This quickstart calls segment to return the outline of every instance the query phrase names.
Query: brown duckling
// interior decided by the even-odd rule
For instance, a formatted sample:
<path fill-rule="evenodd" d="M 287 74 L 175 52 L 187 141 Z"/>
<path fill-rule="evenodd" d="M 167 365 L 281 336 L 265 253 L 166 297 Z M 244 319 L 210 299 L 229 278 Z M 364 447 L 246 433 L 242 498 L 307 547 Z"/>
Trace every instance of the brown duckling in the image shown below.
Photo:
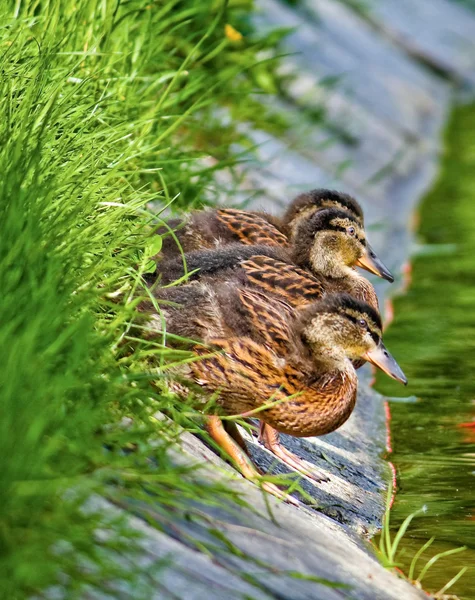
<path fill-rule="evenodd" d="M 380 317 L 374 309 L 346 294 L 330 295 L 300 311 L 281 310 L 281 302 L 270 298 L 257 291 L 225 284 L 215 289 L 206 284 L 199 283 L 163 291 L 167 299 L 180 300 L 183 304 L 166 306 L 167 330 L 178 335 L 190 336 L 194 324 L 196 336 L 208 346 L 196 345 L 193 352 L 202 359 L 187 365 L 187 376 L 208 392 L 219 393 L 219 405 L 224 415 L 254 416 L 275 430 L 299 437 L 322 435 L 340 427 L 350 416 L 356 402 L 357 378 L 351 360 L 365 358 L 399 381 L 406 383 L 404 374 L 382 343 Z M 219 416 L 211 416 L 206 420 L 209 433 L 236 463 L 245 477 L 256 480 L 259 474 L 243 451 L 245 444 L 235 426 L 226 430 Z M 282 497 L 280 490 L 271 484 L 264 484 L 267 490 Z M 210 354 L 210 346 L 220 352 Z"/>
<path fill-rule="evenodd" d="M 263 292 L 269 297 L 284 301 L 289 310 L 304 307 L 329 293 L 346 292 L 378 310 L 377 296 L 371 283 L 351 267 L 368 252 L 364 232 L 355 217 L 344 211 L 333 208 L 320 211 L 300 223 L 293 253 L 283 248 L 264 246 L 246 246 L 239 244 L 230 245 L 219 249 L 193 252 L 186 255 L 188 271 L 197 270 L 189 279 L 205 282 L 210 289 L 216 289 L 226 283 L 247 287 Z M 261 440 L 267 448 L 290 466 L 312 478 L 312 472 L 294 455 L 281 445 L 278 433 L 265 423 L 261 431 Z M 181 334 L 193 338 L 199 322 L 204 331 L 208 328 L 217 330 L 212 317 L 219 314 L 218 305 L 209 311 L 199 307 L 198 298 L 194 298 L 195 312 L 183 327 L 190 329 Z M 183 276 L 183 264 L 181 258 L 163 262 L 159 265 L 161 272 L 161 281 L 167 285 Z M 178 293 L 177 303 L 200 291 L 187 290 Z M 361 359 L 354 362 L 354 368 L 360 368 L 365 361 Z M 220 294 L 220 304 L 226 305 L 225 294 Z M 163 298 L 162 291 L 158 289 L 158 296 Z M 218 330 L 215 335 L 225 335 Z"/>
<path fill-rule="evenodd" d="M 237 277 L 242 284 L 258 287 L 265 292 L 282 297 L 293 306 L 304 305 L 321 297 L 324 292 L 347 292 L 378 309 L 377 296 L 371 283 L 353 268 L 356 264 L 384 275 L 386 269 L 373 254 L 367 242 L 364 230 L 357 219 L 348 212 L 333 208 L 319 211 L 299 224 L 294 244 L 288 248 L 265 246 L 250 246 L 234 244 L 217 249 L 191 252 L 185 255 L 188 281 L 201 280 L 206 276 L 224 280 Z M 157 273 L 150 276 L 148 281 L 154 280 L 159 272 L 159 281 L 165 285 L 180 279 L 185 273 L 182 256 L 158 263 Z"/>
<path fill-rule="evenodd" d="M 161 227 L 156 231 L 164 236 L 161 257 L 170 258 L 181 254 L 177 241 L 184 253 L 208 248 L 214 248 L 234 243 L 249 245 L 264 245 L 288 247 L 296 242 L 300 226 L 317 212 L 329 208 L 334 208 L 348 212 L 355 220 L 361 229 L 365 229 L 362 209 L 356 200 L 350 195 L 331 190 L 319 189 L 301 194 L 294 199 L 281 219 L 262 212 L 225 208 L 209 209 L 202 211 L 195 211 L 181 219 L 170 219 L 167 228 Z M 367 241 L 367 263 L 359 265 L 373 273 L 390 281 L 394 280 L 390 272 L 379 260 Z M 175 238 L 166 234 L 171 230 L 175 230 Z"/>

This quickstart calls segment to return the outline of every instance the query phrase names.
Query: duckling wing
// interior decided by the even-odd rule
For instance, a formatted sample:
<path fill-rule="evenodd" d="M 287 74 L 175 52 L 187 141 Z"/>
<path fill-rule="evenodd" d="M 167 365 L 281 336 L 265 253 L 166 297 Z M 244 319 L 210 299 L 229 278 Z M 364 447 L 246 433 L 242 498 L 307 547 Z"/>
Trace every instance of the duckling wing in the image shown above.
<path fill-rule="evenodd" d="M 220 277 L 233 270 L 240 269 L 241 262 L 256 256 L 266 256 L 283 261 L 287 260 L 287 251 L 283 248 L 277 246 L 255 245 L 247 245 L 239 243 L 233 243 L 222 247 L 193 251 L 181 256 L 162 261 L 157 265 L 157 269 L 150 279 L 152 283 L 159 275 L 162 285 L 174 282 L 185 275 L 184 263 L 186 263 L 186 270 L 188 274 L 188 281 L 200 279 L 204 276 Z"/>
<path fill-rule="evenodd" d="M 292 307 L 285 303 L 278 300 L 274 300 L 256 290 L 242 289 L 238 292 L 242 307 L 245 309 L 246 316 L 253 328 L 258 334 L 267 348 L 274 352 L 285 354 L 292 350 L 294 342 L 288 320 L 292 313 Z"/>
<path fill-rule="evenodd" d="M 286 236 L 264 218 L 259 215 L 236 209 L 217 209 L 217 219 L 222 223 L 239 239 L 241 243 L 248 245 L 257 245 L 257 244 L 289 247 L 289 242 Z"/>
<path fill-rule="evenodd" d="M 300 370 L 248 338 L 216 338 L 211 341 L 218 352 L 210 353 L 210 349 L 200 346 L 195 348 L 195 353 L 201 359 L 190 364 L 193 379 L 208 392 L 220 394 L 218 401 L 227 414 L 258 417 L 281 432 L 300 437 L 320 435 L 333 431 L 347 420 L 355 406 L 357 385 L 356 375 L 348 376 L 335 373 L 319 377 L 313 381 Z"/>
<path fill-rule="evenodd" d="M 281 400 L 295 393 L 297 386 L 293 384 L 293 379 L 300 381 L 302 375 L 282 359 L 249 338 L 213 338 L 209 343 L 219 352 L 214 352 L 208 347 L 196 346 L 193 352 L 202 359 L 190 364 L 191 372 L 195 382 L 211 392 L 220 391 L 220 401 L 228 413 L 242 414 L 244 412 L 258 408 L 268 401 Z"/>
<path fill-rule="evenodd" d="M 255 256 L 242 262 L 241 266 L 245 273 L 248 281 L 260 289 L 279 296 L 294 308 L 303 307 L 319 299 L 323 296 L 325 288 L 323 283 L 304 270 L 294 265 L 266 256 Z"/>

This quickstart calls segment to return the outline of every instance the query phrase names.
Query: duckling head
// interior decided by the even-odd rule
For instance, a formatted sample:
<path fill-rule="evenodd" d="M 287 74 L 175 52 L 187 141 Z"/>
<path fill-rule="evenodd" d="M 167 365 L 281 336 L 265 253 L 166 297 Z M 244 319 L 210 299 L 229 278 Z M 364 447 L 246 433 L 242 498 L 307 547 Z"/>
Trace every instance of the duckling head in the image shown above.
<path fill-rule="evenodd" d="M 313 216 L 300 222 L 295 234 L 293 244 L 294 259 L 299 265 L 308 267 L 313 271 L 328 277 L 342 277 L 352 275 L 354 266 L 359 266 L 391 282 L 395 279 L 376 255 L 366 238 L 365 230 L 359 219 L 349 212 L 334 208 L 317 211 Z"/>
<path fill-rule="evenodd" d="M 382 340 L 382 325 L 380 316 L 377 311 L 367 304 L 354 298 L 347 294 L 332 294 L 302 311 L 299 323 L 301 337 L 309 347 L 317 360 L 337 363 L 345 359 L 356 360 L 364 359 L 370 362 L 394 379 L 406 385 L 407 379 L 396 361 L 386 348 Z"/>
<path fill-rule="evenodd" d="M 292 202 L 284 215 L 283 220 L 286 224 L 289 230 L 290 239 L 293 241 L 294 236 L 297 229 L 302 220 L 307 220 L 314 214 L 319 211 L 329 208 L 334 208 L 345 211 L 351 214 L 358 222 L 362 227 L 364 224 L 364 218 L 362 209 L 357 200 L 350 195 L 335 190 L 323 189 L 316 189 L 303 193 L 297 196 Z"/>

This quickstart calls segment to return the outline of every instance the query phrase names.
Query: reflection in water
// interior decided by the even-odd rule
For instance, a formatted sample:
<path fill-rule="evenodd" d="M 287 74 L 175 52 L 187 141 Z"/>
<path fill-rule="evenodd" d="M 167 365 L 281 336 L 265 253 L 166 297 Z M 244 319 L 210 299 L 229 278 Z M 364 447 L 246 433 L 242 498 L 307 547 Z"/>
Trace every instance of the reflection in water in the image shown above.
<path fill-rule="evenodd" d="M 404 392 L 417 397 L 420 401 L 407 403 L 391 402 L 393 447 L 392 459 L 398 470 L 398 491 L 390 525 L 396 529 L 407 515 L 427 504 L 428 512 L 415 518 L 402 544 L 403 554 L 399 557 L 406 573 L 412 556 L 432 535 L 437 539 L 423 556 L 427 558 L 439 552 L 464 545 L 469 546 L 465 552 L 444 558 L 429 571 L 423 583 L 429 590 L 438 590 L 464 566 L 470 568 L 448 593 L 453 593 L 466 600 L 475 599 L 475 112 L 474 107 L 458 108 L 449 127 L 446 153 L 439 180 L 421 208 L 419 233 L 422 246 L 413 261 L 412 284 L 406 295 L 395 300 L 396 319 L 384 339 L 408 376 L 409 384 Z M 383 376 L 378 375 L 378 390 L 390 397 L 401 395 L 399 387 Z"/>

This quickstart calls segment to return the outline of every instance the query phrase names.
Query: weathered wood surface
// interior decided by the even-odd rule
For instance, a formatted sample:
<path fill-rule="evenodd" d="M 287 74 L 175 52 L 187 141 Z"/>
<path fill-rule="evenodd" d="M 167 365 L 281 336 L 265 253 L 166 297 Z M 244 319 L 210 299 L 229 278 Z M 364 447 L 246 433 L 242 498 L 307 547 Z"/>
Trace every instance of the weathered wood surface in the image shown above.
<path fill-rule="evenodd" d="M 288 136 L 280 140 L 258 131 L 252 133 L 259 145 L 259 161 L 249 175 L 238 197 L 222 199 L 234 204 L 258 187 L 263 191 L 252 204 L 275 212 L 299 191 L 317 187 L 335 187 L 355 194 L 363 203 L 373 245 L 397 276 L 410 251 L 411 235 L 408 225 L 411 211 L 436 174 L 441 131 L 451 102 L 452 86 L 413 58 L 418 55 L 469 85 L 475 79 L 475 17 L 448 0 L 377 0 L 368 21 L 337 0 L 305 0 L 298 10 L 273 0 L 259 0 L 259 27 L 298 26 L 288 41 L 288 49 L 297 53 L 285 59 L 283 68 L 298 75 L 289 90 L 289 97 L 277 102 L 295 124 Z M 305 480 L 304 487 L 317 500 L 318 508 L 283 506 L 270 498 L 275 520 L 268 515 L 260 489 L 236 476 L 232 484 L 241 488 L 256 512 L 230 506 L 219 509 L 202 506 L 203 521 L 193 523 L 178 514 L 174 523 L 162 523 L 160 514 L 135 505 L 132 512 L 160 525 L 162 533 L 136 516 L 130 518 L 143 535 L 143 570 L 154 559 L 167 556 L 171 561 L 150 584 L 150 598 L 180 598 L 186 600 L 229 598 L 334 600 L 345 598 L 376 600 L 425 598 L 424 594 L 381 567 L 365 545 L 362 534 L 376 530 L 383 514 L 389 467 L 381 457 L 385 447 L 385 418 L 382 400 L 368 385 L 368 373 L 363 376 L 357 407 L 349 422 L 335 433 L 315 439 L 299 440 L 284 436 L 287 446 L 331 475 L 331 481 L 316 486 Z M 179 460 L 204 460 L 211 478 L 234 477 L 231 470 L 196 438 L 185 433 Z M 328 130 L 304 117 L 303 107 L 315 108 L 325 106 Z M 291 577 L 290 570 L 347 584 L 348 588 L 331 588 L 312 581 Z M 255 459 L 264 466 L 276 462 L 266 451 L 250 440 Z M 190 538 L 215 543 L 211 556 L 206 556 L 190 544 Z M 242 554 L 231 553 L 213 531 L 223 533 Z M 322 88 L 317 82 L 328 76 L 340 78 L 333 88 Z M 134 598 L 133 590 L 115 590 L 116 598 Z M 377 287 L 382 297 L 391 288 L 384 282 Z M 342 130 L 344 135 L 335 138 L 334 129 Z M 284 466 L 277 464 L 276 473 Z"/>
<path fill-rule="evenodd" d="M 464 85 L 473 87 L 475 80 L 475 39 L 473 29 L 473 14 L 466 8 L 456 2 L 448 2 L 444 0 L 380 0 L 374 2 L 370 14 L 373 23 L 410 54 Z"/>

